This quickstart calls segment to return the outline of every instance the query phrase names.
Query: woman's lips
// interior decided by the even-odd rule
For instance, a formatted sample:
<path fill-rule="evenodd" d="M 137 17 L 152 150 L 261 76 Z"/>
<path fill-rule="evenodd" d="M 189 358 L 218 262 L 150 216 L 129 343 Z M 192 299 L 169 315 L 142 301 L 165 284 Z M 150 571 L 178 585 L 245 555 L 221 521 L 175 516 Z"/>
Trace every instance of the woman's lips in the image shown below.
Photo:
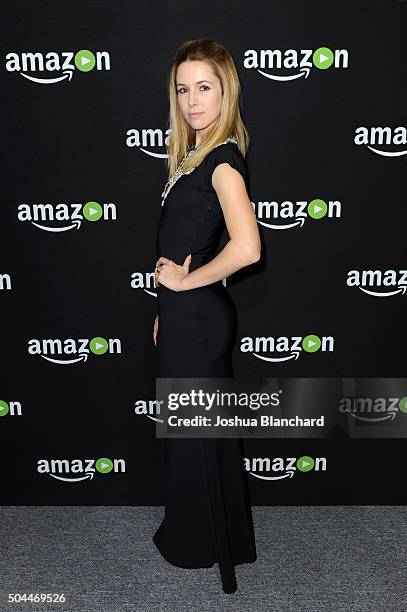
<path fill-rule="evenodd" d="M 189 116 L 193 118 L 199 116 L 203 114 L 203 112 L 199 112 L 201 113 L 189 113 Z"/>

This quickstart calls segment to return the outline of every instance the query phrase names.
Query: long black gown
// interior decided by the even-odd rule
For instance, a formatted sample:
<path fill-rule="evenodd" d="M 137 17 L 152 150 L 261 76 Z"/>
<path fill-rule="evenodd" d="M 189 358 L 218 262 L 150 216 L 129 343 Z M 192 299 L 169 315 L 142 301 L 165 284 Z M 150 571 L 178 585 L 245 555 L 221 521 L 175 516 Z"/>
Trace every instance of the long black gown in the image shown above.
<path fill-rule="evenodd" d="M 256 561 L 257 557 L 249 491 L 246 473 L 243 466 L 243 448 L 241 438 L 171 438 L 166 440 L 167 466 L 165 517 L 153 537 L 153 541 L 164 558 L 173 565 L 185 568 L 211 567 L 218 562 L 224 592 L 231 593 L 237 589 L 234 565 Z M 206 286 L 179 292 L 173 291 L 162 285 L 157 286 L 159 322 L 157 340 L 159 377 L 179 378 L 214 377 L 233 377 L 232 351 L 236 336 L 236 310 L 228 291 L 219 281 Z M 225 225 L 222 209 L 211 181 L 212 173 L 218 164 L 227 162 L 247 179 L 245 161 L 236 144 L 230 141 L 214 148 L 192 172 L 181 176 L 169 191 L 159 219 L 156 242 L 156 255 L 166 257 L 181 265 L 188 254 L 192 254 L 189 272 L 211 261 Z"/>

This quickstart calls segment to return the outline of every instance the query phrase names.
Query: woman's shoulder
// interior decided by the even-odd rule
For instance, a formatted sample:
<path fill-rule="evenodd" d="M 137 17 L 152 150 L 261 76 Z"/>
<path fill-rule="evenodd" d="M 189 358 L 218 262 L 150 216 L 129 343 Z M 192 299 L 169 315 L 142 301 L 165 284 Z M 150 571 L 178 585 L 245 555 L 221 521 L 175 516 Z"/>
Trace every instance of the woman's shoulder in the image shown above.
<path fill-rule="evenodd" d="M 227 141 L 229 142 L 224 142 L 217 145 L 210 151 L 206 157 L 217 155 L 221 155 L 225 153 L 231 153 L 243 157 L 243 156 L 237 144 L 233 141 Z"/>
<path fill-rule="evenodd" d="M 242 167 L 246 165 L 246 161 L 237 144 L 237 143 L 231 141 L 220 144 L 216 146 L 206 155 L 205 159 L 206 163 L 209 167 L 213 167 L 223 162 L 235 163 Z"/>
<path fill-rule="evenodd" d="M 242 175 L 245 180 L 247 177 L 247 171 L 245 159 L 236 142 L 230 141 L 218 145 L 211 150 L 205 158 L 207 174 L 207 179 L 212 187 L 211 178 L 212 174 L 216 167 L 218 165 L 222 163 L 228 163 Z"/>

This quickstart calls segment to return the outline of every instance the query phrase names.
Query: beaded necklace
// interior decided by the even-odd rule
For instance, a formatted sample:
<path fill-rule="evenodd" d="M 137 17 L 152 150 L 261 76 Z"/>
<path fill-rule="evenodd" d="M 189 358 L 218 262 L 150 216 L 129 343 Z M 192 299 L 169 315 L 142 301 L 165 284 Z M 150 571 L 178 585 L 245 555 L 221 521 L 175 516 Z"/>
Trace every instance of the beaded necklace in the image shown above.
<path fill-rule="evenodd" d="M 166 198 L 170 190 L 176 182 L 182 175 L 186 175 L 191 173 L 196 167 L 196 166 L 185 172 L 182 172 L 182 168 L 186 160 L 198 147 L 192 146 L 184 156 L 176 170 L 175 174 L 168 180 L 161 195 L 162 199 L 161 206 L 163 206 Z M 233 142 L 237 145 L 237 141 L 234 137 L 230 137 L 218 145 L 225 144 L 229 142 Z"/>

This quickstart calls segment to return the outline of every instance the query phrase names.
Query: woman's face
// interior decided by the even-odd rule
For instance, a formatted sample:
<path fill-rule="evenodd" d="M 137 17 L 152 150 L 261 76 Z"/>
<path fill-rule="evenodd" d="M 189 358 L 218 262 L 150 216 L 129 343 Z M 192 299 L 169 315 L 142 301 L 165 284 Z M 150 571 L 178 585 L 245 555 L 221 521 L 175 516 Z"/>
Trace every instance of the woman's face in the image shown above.
<path fill-rule="evenodd" d="M 181 112 L 184 118 L 196 132 L 196 144 L 199 144 L 207 128 L 210 128 L 220 115 L 222 100 L 222 91 L 220 81 L 212 71 L 211 67 L 205 61 L 187 61 L 180 64 L 177 70 L 176 77 L 176 84 L 177 96 Z M 195 117 L 192 113 L 198 113 Z"/>

